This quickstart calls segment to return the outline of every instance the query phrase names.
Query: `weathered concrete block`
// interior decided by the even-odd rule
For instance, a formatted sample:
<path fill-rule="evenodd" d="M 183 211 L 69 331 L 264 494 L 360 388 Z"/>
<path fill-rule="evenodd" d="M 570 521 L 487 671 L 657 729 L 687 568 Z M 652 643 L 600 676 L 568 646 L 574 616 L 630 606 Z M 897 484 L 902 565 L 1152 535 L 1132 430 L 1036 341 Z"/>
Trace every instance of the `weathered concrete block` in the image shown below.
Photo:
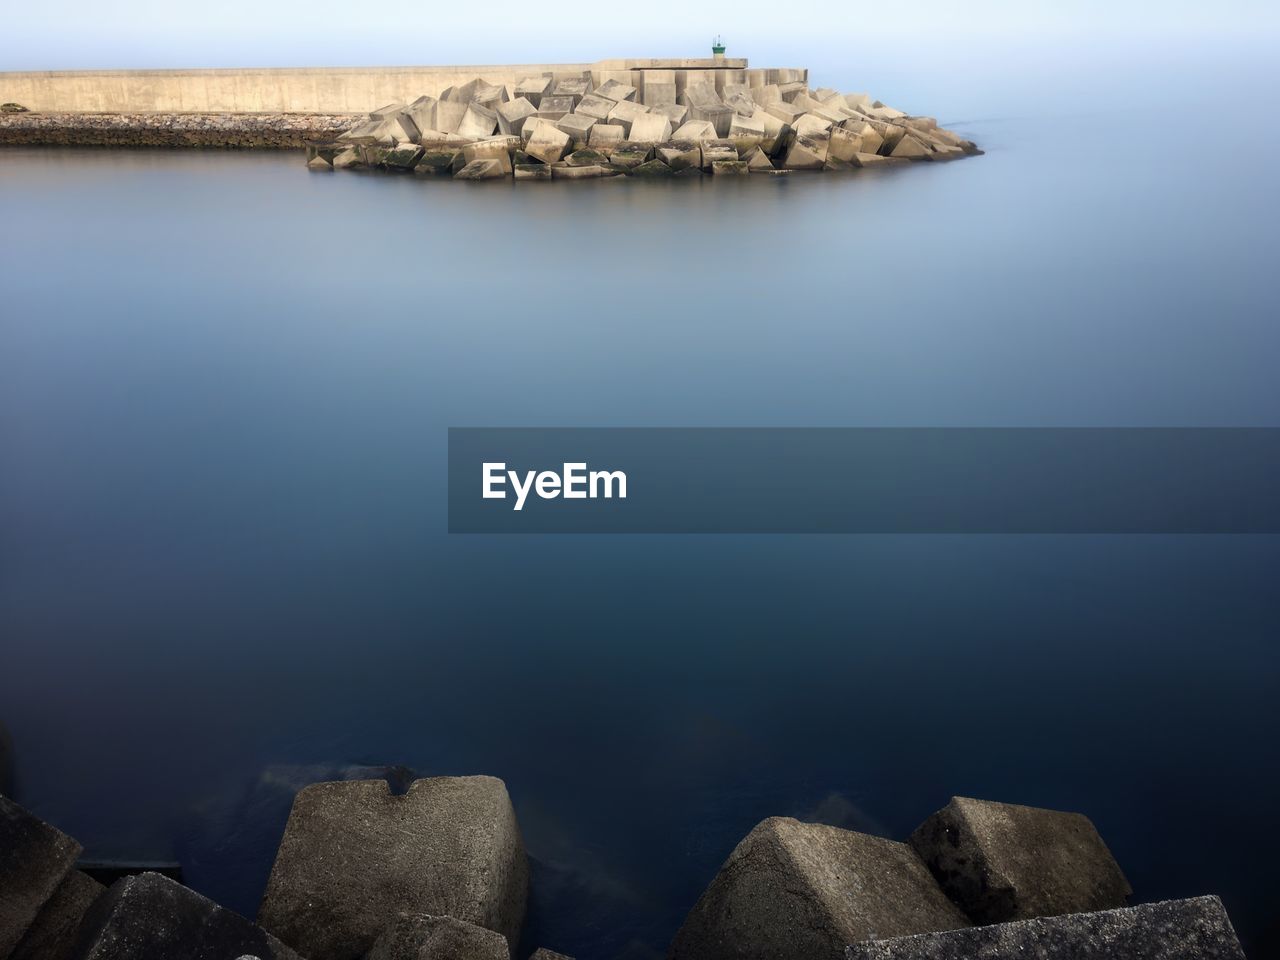
<path fill-rule="evenodd" d="M 594 91 L 595 95 L 617 102 L 626 101 L 634 101 L 638 92 L 636 87 L 622 83 L 610 78 Z"/>
<path fill-rule="evenodd" d="M 520 135 L 527 120 L 537 114 L 537 108 L 526 97 L 520 97 L 501 104 L 496 110 L 499 131 L 505 135 Z"/>
<path fill-rule="evenodd" d="M 832 127 L 829 133 L 829 146 L 828 157 L 845 162 L 851 162 L 856 154 L 863 151 L 863 137 L 845 126 Z"/>
<path fill-rule="evenodd" d="M 850 162 L 855 166 L 860 167 L 893 166 L 891 165 L 905 164 L 911 162 L 906 160 L 898 160 L 877 154 L 857 153 Z"/>
<path fill-rule="evenodd" d="M 503 85 L 490 83 L 483 80 L 479 80 L 472 95 L 471 102 L 478 103 L 495 111 L 502 103 L 507 101 L 507 94 L 506 89 Z"/>
<path fill-rule="evenodd" d="M 585 146 L 589 140 L 590 132 L 596 122 L 595 118 L 587 115 L 575 113 L 566 115 L 556 122 L 559 129 L 570 137 L 575 149 Z"/>
<path fill-rule="evenodd" d="M 850 117 L 853 113 L 841 105 L 825 104 L 814 98 L 800 94 L 792 102 L 793 106 L 804 110 L 808 113 L 821 117 L 833 123 L 838 123 Z"/>
<path fill-rule="evenodd" d="M 475 160 L 467 162 L 453 174 L 453 178 L 459 180 L 481 180 L 502 179 L 508 176 L 503 164 L 498 160 L 489 158 Z"/>
<path fill-rule="evenodd" d="M 844 99 L 847 106 L 851 108 L 869 107 L 873 99 L 867 93 L 849 93 L 844 95 Z"/>
<path fill-rule="evenodd" d="M 791 126 L 797 135 L 814 136 L 827 136 L 834 124 L 831 120 L 812 113 L 806 113 L 796 118 Z"/>
<path fill-rule="evenodd" d="M 558 80 L 553 90 L 553 95 L 559 97 L 571 97 L 575 106 L 591 91 L 590 79 L 584 78 L 566 78 Z"/>
<path fill-rule="evenodd" d="M 669 166 L 659 159 L 653 159 L 642 163 L 628 170 L 629 175 L 645 178 L 659 178 L 672 176 L 673 172 Z"/>
<path fill-rule="evenodd" d="M 548 95 L 542 98 L 537 115 L 542 118 L 556 121 L 568 114 L 572 113 L 575 103 L 574 99 L 569 96 Z"/>
<path fill-rule="evenodd" d="M 626 136 L 630 139 L 632 125 L 637 118 L 649 115 L 649 110 L 645 107 L 629 101 L 623 101 L 616 104 L 608 117 L 608 121 L 613 124 L 623 126 Z"/>
<path fill-rule="evenodd" d="M 545 163 L 551 163 L 558 162 L 567 151 L 571 148 L 572 140 L 570 136 L 553 124 L 544 123 L 539 125 L 525 145 L 526 152 Z"/>
<path fill-rule="evenodd" d="M 450 101 L 441 99 L 436 106 L 436 112 L 435 129 L 444 133 L 457 134 L 468 108 L 469 104 Z"/>
<path fill-rule="evenodd" d="M 8 960 L 71 960 L 81 922 L 89 909 L 106 888 L 100 883 L 78 870 L 72 870 L 44 905 Z"/>
<path fill-rule="evenodd" d="M 675 171 L 691 167 L 701 167 L 701 149 L 697 141 L 685 140 L 673 140 L 656 146 L 655 155 Z"/>
<path fill-rule="evenodd" d="M 745 957 L 767 957 L 773 960 L 810 960 L 842 956 L 846 945 L 875 937 L 887 937 L 966 927 L 967 920 L 938 887 L 924 865 L 907 845 L 855 832 L 783 818 L 771 818 L 762 822 L 737 846 L 685 921 L 671 946 L 667 960 L 738 960 Z"/>
<path fill-rule="evenodd" d="M 1244 955 L 1229 919 L 1218 897 L 1208 896 L 1105 911 L 1023 920 L 973 928 L 851 944 L 846 951 L 846 960 L 1002 960 L 1019 957 L 1028 960 L 1244 960 Z"/>
<path fill-rule="evenodd" d="M 248 955 L 264 960 L 301 960 L 293 950 L 250 921 L 158 873 L 145 873 L 119 880 L 95 901 L 80 925 L 75 955 L 78 960 L 140 960 L 144 958 L 178 958 L 182 960 L 223 960 Z"/>
<path fill-rule="evenodd" d="M 740 157 L 760 146 L 765 138 L 765 124 L 763 120 L 748 116 L 735 115 L 731 123 L 728 135 L 728 139 L 732 141 Z"/>
<path fill-rule="evenodd" d="M 688 107 L 679 104 L 663 103 L 649 108 L 651 113 L 663 116 L 670 122 L 673 131 L 685 123 L 688 117 Z"/>
<path fill-rule="evenodd" d="M 345 169 L 362 165 L 362 160 L 359 152 L 353 147 L 348 147 L 335 154 L 331 164 L 334 169 Z"/>
<path fill-rule="evenodd" d="M 422 96 L 413 101 L 405 110 L 406 115 L 411 119 L 419 131 L 436 129 L 436 112 L 437 98 L 429 96 Z"/>
<path fill-rule="evenodd" d="M 639 166 L 652 159 L 654 152 L 654 145 L 637 143 L 630 141 L 622 141 L 614 149 L 610 157 L 610 163 L 615 169 L 628 170 Z"/>
<path fill-rule="evenodd" d="M 462 148 L 462 153 L 465 163 L 469 164 L 474 161 L 488 159 L 496 160 L 502 168 L 504 174 L 512 174 L 512 163 L 511 154 L 522 145 L 520 139 L 500 136 L 468 144 Z"/>
<path fill-rule="evenodd" d="M 750 172 L 747 163 L 742 160 L 721 160 L 715 161 L 711 164 L 711 173 L 714 175 L 746 175 Z"/>
<path fill-rule="evenodd" d="M 1101 910 L 1123 906 L 1132 892 L 1126 878 L 1090 820 L 1080 814 L 956 797 L 917 828 L 909 841 L 950 896 L 978 924 L 1041 916 Z"/>
<path fill-rule="evenodd" d="M 673 139 L 698 141 L 716 139 L 717 136 L 714 125 L 707 121 L 687 121 L 673 132 Z"/>
<path fill-rule="evenodd" d="M 676 103 L 678 92 L 675 71 L 671 70 L 658 70 L 650 69 L 643 72 L 641 96 L 637 99 L 646 106 L 651 107 L 666 103 Z"/>
<path fill-rule="evenodd" d="M 308 160 L 306 165 L 309 170 L 314 171 L 332 171 L 333 167 L 331 161 L 322 156 L 318 155 Z"/>
<path fill-rule="evenodd" d="M 762 108 L 758 108 L 753 117 L 761 123 L 765 132 L 760 144 L 761 149 L 771 156 L 775 155 L 785 143 L 791 131 L 791 126 Z"/>
<path fill-rule="evenodd" d="M 415 167 L 423 153 L 425 149 L 415 144 L 405 144 L 393 147 L 375 148 L 372 157 L 373 163 L 388 169 L 397 170 L 411 170 Z"/>
<path fill-rule="evenodd" d="M 601 165 L 594 164 L 574 165 L 564 162 L 551 165 L 552 179 L 567 179 L 572 180 L 598 178 L 604 174 L 605 168 Z"/>
<path fill-rule="evenodd" d="M 357 957 L 370 948 L 377 935 L 400 912 L 415 912 L 451 916 L 500 932 L 512 943 L 518 941 L 527 898 L 528 867 L 519 828 L 504 783 L 492 777 L 442 777 L 414 781 L 403 796 L 392 795 L 385 780 L 314 784 L 297 794 L 259 913 L 263 926 L 312 960 Z"/>
<path fill-rule="evenodd" d="M 476 102 L 469 103 L 456 132 L 460 136 L 476 139 L 488 137 L 496 132 L 498 125 L 497 115 L 495 111 Z"/>
<path fill-rule="evenodd" d="M 701 141 L 702 157 L 702 167 L 709 170 L 712 164 L 718 161 L 734 161 L 740 158 L 735 143 L 727 138 Z"/>
<path fill-rule="evenodd" d="M 582 148 L 568 155 L 562 162 L 570 166 L 608 165 L 608 158 L 599 152 L 588 148 Z"/>
<path fill-rule="evenodd" d="M 552 165 L 536 162 L 534 163 L 517 163 L 514 167 L 514 180 L 552 180 Z"/>
<path fill-rule="evenodd" d="M 515 88 L 516 97 L 527 99 L 535 108 L 539 108 L 543 96 L 549 94 L 554 82 L 551 77 L 532 77 L 519 81 Z"/>
<path fill-rule="evenodd" d="M 757 148 L 749 152 L 743 159 L 747 165 L 749 171 L 754 173 L 761 172 L 773 172 L 775 169 L 772 162 L 766 154 L 761 148 Z"/>
<path fill-rule="evenodd" d="M 789 103 L 780 101 L 768 103 L 763 107 L 766 111 L 788 125 L 793 125 L 799 117 L 804 115 L 806 111 L 795 107 Z"/>
<path fill-rule="evenodd" d="M 873 125 L 865 121 L 854 119 L 845 122 L 844 127 L 851 133 L 860 138 L 862 148 L 857 152 L 874 154 L 878 152 L 883 142 L 883 137 L 878 133 Z"/>
<path fill-rule="evenodd" d="M 797 134 L 792 139 L 786 151 L 783 166 L 788 169 L 797 170 L 813 170 L 822 168 L 828 155 L 829 143 L 828 139 L 805 136 Z"/>
<path fill-rule="evenodd" d="M 918 159 L 926 159 L 931 151 L 920 139 L 911 134 L 907 134 L 901 138 L 889 155 L 895 158 Z"/>
<path fill-rule="evenodd" d="M 451 176 L 455 166 L 455 162 L 461 153 L 460 149 L 449 148 L 433 149 L 429 148 L 424 150 L 422 155 L 414 168 L 415 175 L 428 175 Z"/>
<path fill-rule="evenodd" d="M 727 136 L 734 112 L 732 108 L 725 105 L 716 92 L 714 88 L 706 84 L 699 84 L 687 88 L 677 101 L 689 107 L 689 120 L 701 120 L 711 122 L 715 128 L 719 137 Z"/>
<path fill-rule="evenodd" d="M 751 88 L 751 94 L 752 98 L 759 106 L 763 107 L 773 103 L 782 102 L 781 91 L 776 83 L 770 83 Z"/>
<path fill-rule="evenodd" d="M 585 96 L 575 109 L 574 114 L 588 116 L 598 121 L 606 120 L 616 105 L 615 101 L 593 93 Z"/>
<path fill-rule="evenodd" d="M 42 909 L 72 871 L 75 861 L 82 849 L 80 844 L 60 831 L 35 817 L 6 797 L 0 795 L 0 957 L 8 958 Z"/>
<path fill-rule="evenodd" d="M 378 937 L 364 960 L 510 960 L 508 943 L 501 934 L 452 917 L 404 913 L 397 916 Z"/>
<path fill-rule="evenodd" d="M 588 141 L 590 147 L 607 155 L 611 154 L 618 144 L 622 142 L 625 136 L 625 130 L 620 124 L 598 123 L 592 127 Z"/>
<path fill-rule="evenodd" d="M 634 142 L 651 143 L 659 143 L 669 140 L 672 134 L 671 124 L 664 116 L 654 113 L 637 116 L 632 123 L 628 138 Z"/>
<path fill-rule="evenodd" d="M 371 119 L 380 120 L 389 119 L 400 113 L 404 112 L 407 108 L 406 104 L 402 102 L 394 102 L 378 108 L 370 112 L 369 116 Z"/>

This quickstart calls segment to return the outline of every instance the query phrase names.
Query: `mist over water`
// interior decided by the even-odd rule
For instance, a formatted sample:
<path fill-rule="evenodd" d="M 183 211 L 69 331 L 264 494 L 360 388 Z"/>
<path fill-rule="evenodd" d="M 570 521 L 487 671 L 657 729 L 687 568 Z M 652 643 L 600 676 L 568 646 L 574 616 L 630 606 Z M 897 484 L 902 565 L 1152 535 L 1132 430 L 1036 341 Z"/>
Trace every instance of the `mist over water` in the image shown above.
<path fill-rule="evenodd" d="M 1249 947 L 1273 921 L 1280 684 L 1280 544 L 1272 537 L 450 537 L 444 532 L 447 426 L 807 425 L 1280 426 L 1274 289 L 1277 195 L 1277 76 L 1246 57 L 1123 60 L 1099 55 L 1072 77 L 1052 65 L 994 65 L 960 78 L 814 65 L 814 80 L 931 114 L 989 151 L 982 158 L 891 171 L 724 182 L 465 184 L 359 174 L 308 175 L 298 155 L 5 149 L 1 154 L 0 298 L 0 715 L 17 741 L 21 800 L 83 841 L 90 857 L 181 858 L 191 885 L 252 916 L 287 812 L 290 783 L 351 763 L 404 763 L 421 774 L 493 773 L 508 781 L 535 866 L 530 940 L 586 959 L 657 954 L 734 844 L 765 815 L 810 817 L 900 838 L 954 793 L 1082 811 L 1092 817 L 1143 901 L 1219 892 Z"/>

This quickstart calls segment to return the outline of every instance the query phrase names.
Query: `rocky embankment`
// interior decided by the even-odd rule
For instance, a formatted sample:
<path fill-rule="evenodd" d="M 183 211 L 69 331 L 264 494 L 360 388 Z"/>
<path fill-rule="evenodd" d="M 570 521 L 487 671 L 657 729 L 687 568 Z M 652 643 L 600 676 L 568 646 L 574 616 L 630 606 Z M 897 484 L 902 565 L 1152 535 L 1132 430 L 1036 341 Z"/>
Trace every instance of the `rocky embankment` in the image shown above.
<path fill-rule="evenodd" d="M 176 114 L 146 113 L 124 114 L 11 112 L 0 115 L 0 144 L 19 145 L 147 147 L 186 147 L 298 149 L 315 142 L 332 139 L 363 117 L 344 114 Z"/>
<path fill-rule="evenodd" d="M 517 818 L 503 782 L 490 777 L 440 777 L 410 781 L 404 793 L 393 793 L 386 779 L 315 783 L 297 793 L 255 923 L 157 873 L 138 873 L 105 887 L 76 867 L 81 846 L 0 795 L 0 960 L 136 960 L 155 957 L 221 960 L 505 960 L 528 955 L 521 942 L 529 891 L 529 866 Z M 1025 960 L 1244 960 L 1234 929 L 1216 896 L 1127 907 L 1131 887 L 1091 822 L 1082 815 L 956 797 L 903 842 L 788 818 L 767 818 L 739 843 L 693 908 L 669 948 L 668 960 Z M 531 960 L 569 960 L 539 948 Z"/>
<path fill-rule="evenodd" d="M 493 84 L 479 78 L 435 96 L 383 106 L 332 142 L 308 150 L 308 168 L 321 171 L 364 167 L 467 180 L 583 179 L 620 176 L 655 177 L 784 173 L 795 170 L 840 171 L 918 161 L 945 161 L 981 153 L 975 144 L 939 126 L 932 118 L 907 115 L 863 94 L 842 94 L 832 89 L 811 90 L 803 83 L 694 85 L 679 93 L 646 86 L 647 103 L 637 103 L 637 88 L 611 80 L 593 89 L 589 73 L 575 79 L 530 78 L 512 87 Z"/>

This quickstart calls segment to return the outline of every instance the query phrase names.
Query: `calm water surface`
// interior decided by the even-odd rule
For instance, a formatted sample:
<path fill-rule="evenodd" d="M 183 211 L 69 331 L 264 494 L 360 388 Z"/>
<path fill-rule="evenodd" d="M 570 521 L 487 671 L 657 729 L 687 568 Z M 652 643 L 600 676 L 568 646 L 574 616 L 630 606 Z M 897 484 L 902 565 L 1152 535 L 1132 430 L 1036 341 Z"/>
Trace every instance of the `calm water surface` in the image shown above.
<path fill-rule="evenodd" d="M 1143 900 L 1219 892 L 1250 942 L 1268 934 L 1276 893 L 1280 663 L 1280 542 L 1263 537 L 449 537 L 445 532 L 445 428 L 463 425 L 1280 425 L 1280 332 L 1275 311 L 1277 129 L 1268 88 L 1150 83 L 1132 109 L 1105 122 L 1070 97 L 995 102 L 938 88 L 942 119 L 989 150 L 981 159 L 881 173 L 722 182 L 455 185 L 365 174 L 307 175 L 297 155 L 15 150 L 0 151 L 0 460 L 0 714 L 18 742 L 21 798 L 83 841 L 92 857 L 180 858 L 192 886 L 252 915 L 296 784 L 353 764 L 405 764 L 422 774 L 494 773 L 508 781 L 536 868 L 529 941 L 590 958 L 655 956 L 735 842 L 765 815 L 790 814 L 900 837 L 954 793 L 1079 810 L 1092 816 Z M 1239 143 L 1218 151 L 1187 118 L 1206 106 Z"/>

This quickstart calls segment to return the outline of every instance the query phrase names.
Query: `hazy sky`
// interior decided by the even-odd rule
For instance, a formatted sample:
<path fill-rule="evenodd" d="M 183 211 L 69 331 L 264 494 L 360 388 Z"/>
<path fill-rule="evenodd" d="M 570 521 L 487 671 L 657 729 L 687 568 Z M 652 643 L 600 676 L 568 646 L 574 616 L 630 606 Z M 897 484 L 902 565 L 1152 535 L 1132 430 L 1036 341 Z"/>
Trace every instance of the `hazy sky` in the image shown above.
<path fill-rule="evenodd" d="M 1223 2 L 1124 0 L 1080 0 L 1048 4 L 1025 0 L 976 0 L 963 4 L 939 0 L 869 5 L 819 0 L 793 6 L 744 0 L 651 0 L 634 16 L 630 4 L 544 4 L 513 0 L 337 2 L 333 0 L 176 0 L 42 0 L 6 4 L 0 34 L 0 70 L 199 66 L 478 63 L 533 61 L 588 61 L 610 56 L 705 55 L 713 33 L 724 33 L 731 54 L 748 56 L 758 65 L 866 60 L 880 64 L 991 49 L 1015 55 L 1021 47 L 1038 58 L 1048 51 L 1068 63 L 1075 49 L 1111 44 L 1142 51 L 1155 47 L 1280 36 L 1277 0 L 1227 0 Z"/>

